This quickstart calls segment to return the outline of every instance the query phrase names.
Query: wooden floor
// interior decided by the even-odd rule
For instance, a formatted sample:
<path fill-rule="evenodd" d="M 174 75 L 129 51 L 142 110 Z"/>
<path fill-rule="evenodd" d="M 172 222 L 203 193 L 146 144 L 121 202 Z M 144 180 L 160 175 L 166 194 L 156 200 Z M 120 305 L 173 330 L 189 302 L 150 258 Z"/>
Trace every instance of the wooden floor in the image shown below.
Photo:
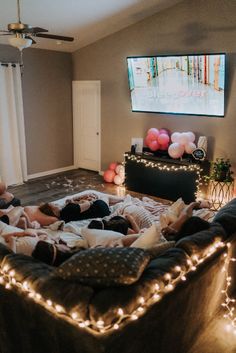
<path fill-rule="evenodd" d="M 78 192 L 91 189 L 115 195 L 123 196 L 128 193 L 136 197 L 140 197 L 145 195 L 126 190 L 124 186 L 120 187 L 110 183 L 105 183 L 102 177 L 96 172 L 80 169 L 74 170 L 45 177 L 43 177 L 28 181 L 21 185 L 13 186 L 9 187 L 9 191 L 13 193 L 16 197 L 20 199 L 23 206 L 28 205 L 36 205 L 44 202 L 48 202 L 56 200 L 66 196 L 72 195 Z M 152 198 L 168 204 L 169 201 L 152 197 Z"/>

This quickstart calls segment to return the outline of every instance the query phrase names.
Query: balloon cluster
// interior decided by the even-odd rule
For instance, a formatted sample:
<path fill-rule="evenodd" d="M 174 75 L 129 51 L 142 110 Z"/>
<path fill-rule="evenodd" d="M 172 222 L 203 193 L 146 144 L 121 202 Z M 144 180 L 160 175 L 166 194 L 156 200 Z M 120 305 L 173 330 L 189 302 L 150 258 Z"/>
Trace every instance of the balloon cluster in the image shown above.
<path fill-rule="evenodd" d="M 174 132 L 171 136 L 171 140 L 172 142 L 169 147 L 168 149 L 168 153 L 170 157 L 176 159 L 182 157 L 183 153 L 185 152 L 189 154 L 191 154 L 196 147 L 195 142 L 194 144 L 195 138 L 195 136 L 193 132 L 184 132 L 180 133 L 178 132 Z"/>
<path fill-rule="evenodd" d="M 114 162 L 110 163 L 109 167 L 104 173 L 103 177 L 104 181 L 109 183 L 113 183 L 117 185 L 121 185 L 124 183 L 125 175 L 125 171 L 124 166 L 118 163 Z"/>
<path fill-rule="evenodd" d="M 169 145 L 170 140 L 169 133 L 166 129 L 163 129 L 163 128 L 159 130 L 156 128 L 150 128 L 147 133 L 147 135 L 145 139 L 145 145 L 150 148 L 151 151 L 163 150 L 167 150 Z"/>

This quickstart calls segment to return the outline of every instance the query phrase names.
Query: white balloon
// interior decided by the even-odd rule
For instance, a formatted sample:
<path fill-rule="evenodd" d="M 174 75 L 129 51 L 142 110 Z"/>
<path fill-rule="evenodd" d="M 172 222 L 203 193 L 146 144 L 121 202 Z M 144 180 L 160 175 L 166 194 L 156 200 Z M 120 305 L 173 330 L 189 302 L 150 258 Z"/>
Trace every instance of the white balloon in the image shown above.
<path fill-rule="evenodd" d="M 120 164 L 116 167 L 115 171 L 117 174 L 124 173 L 124 166 Z"/>
<path fill-rule="evenodd" d="M 180 133 L 178 132 L 174 132 L 171 136 L 171 141 L 174 142 L 179 142 L 177 141 L 180 135 Z"/>
<path fill-rule="evenodd" d="M 185 152 L 189 154 L 190 154 L 196 149 L 196 145 L 192 142 L 188 142 L 185 146 Z"/>
<path fill-rule="evenodd" d="M 168 153 L 172 159 L 173 158 L 176 159 L 182 157 L 182 156 L 184 152 L 184 147 L 180 144 L 176 142 L 176 143 L 171 144 L 168 149 Z"/>
<path fill-rule="evenodd" d="M 182 134 L 181 132 L 180 138 L 179 136 L 178 142 L 183 145 L 187 144 L 189 141 L 190 143 L 189 138 L 189 137 L 187 133 L 183 132 Z"/>
<path fill-rule="evenodd" d="M 122 185 L 123 181 L 124 182 L 123 178 L 121 178 L 121 176 L 117 174 L 114 178 L 114 181 L 113 182 L 117 185 Z"/>
<path fill-rule="evenodd" d="M 195 134 L 192 132 L 188 132 L 186 133 L 188 136 L 189 142 L 194 142 L 196 137 L 195 138 Z"/>

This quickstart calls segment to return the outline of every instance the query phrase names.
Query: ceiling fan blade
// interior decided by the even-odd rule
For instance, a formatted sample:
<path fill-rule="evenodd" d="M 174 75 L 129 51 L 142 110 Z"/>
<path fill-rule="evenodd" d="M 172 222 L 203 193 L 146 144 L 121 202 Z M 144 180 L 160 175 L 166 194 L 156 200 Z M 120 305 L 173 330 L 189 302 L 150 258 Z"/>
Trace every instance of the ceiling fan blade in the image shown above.
<path fill-rule="evenodd" d="M 13 35 L 13 33 L 0 33 L 0 36 Z"/>
<path fill-rule="evenodd" d="M 36 44 L 36 41 L 30 36 L 26 35 L 25 38 L 28 39 L 32 40 L 32 44 Z"/>
<path fill-rule="evenodd" d="M 44 38 L 53 39 L 61 41 L 74 41 L 74 38 L 73 37 L 69 37 L 57 35 L 47 34 L 42 33 L 42 34 L 40 33 L 36 33 L 36 36 L 39 37 Z"/>
<path fill-rule="evenodd" d="M 9 32 L 8 30 L 0 30 L 0 32 L 6 33 L 10 33 Z"/>
<path fill-rule="evenodd" d="M 48 32 L 48 30 L 40 27 L 33 27 L 31 28 L 26 30 L 25 32 L 29 33 L 33 33 L 36 34 L 34 33 Z"/>

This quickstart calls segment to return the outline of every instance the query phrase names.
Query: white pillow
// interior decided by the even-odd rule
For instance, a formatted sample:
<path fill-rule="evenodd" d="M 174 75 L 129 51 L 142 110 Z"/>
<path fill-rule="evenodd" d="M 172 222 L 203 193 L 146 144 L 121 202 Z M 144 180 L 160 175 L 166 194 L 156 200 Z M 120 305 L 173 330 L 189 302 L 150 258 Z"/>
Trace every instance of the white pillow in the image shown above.
<path fill-rule="evenodd" d="M 138 239 L 131 244 L 131 247 L 135 247 L 144 249 L 148 249 L 154 246 L 163 241 L 162 238 L 160 225 L 154 224 L 149 228 L 142 234 L 138 237 Z"/>
<path fill-rule="evenodd" d="M 21 253 L 27 255 L 31 255 L 33 250 L 35 247 L 38 241 L 38 237 L 31 237 L 27 236 L 23 237 L 19 237 L 13 238 L 11 245 L 8 243 L 6 243 L 4 235 L 6 235 L 15 232 L 22 232 L 25 230 L 9 225 L 8 225 L 2 222 L 0 222 L 0 242 L 12 250 L 17 253 Z"/>
<path fill-rule="evenodd" d="M 23 232 L 23 229 L 21 229 L 17 227 L 12 226 L 2 222 L 0 222 L 0 234 L 1 236 L 7 234 L 9 234 L 15 232 Z"/>
<path fill-rule="evenodd" d="M 114 242 L 120 239 L 125 236 L 122 233 L 106 230 L 97 229 L 81 228 L 81 234 L 83 238 L 87 241 L 88 247 L 99 247 L 97 246 L 105 247 L 114 246 Z"/>

